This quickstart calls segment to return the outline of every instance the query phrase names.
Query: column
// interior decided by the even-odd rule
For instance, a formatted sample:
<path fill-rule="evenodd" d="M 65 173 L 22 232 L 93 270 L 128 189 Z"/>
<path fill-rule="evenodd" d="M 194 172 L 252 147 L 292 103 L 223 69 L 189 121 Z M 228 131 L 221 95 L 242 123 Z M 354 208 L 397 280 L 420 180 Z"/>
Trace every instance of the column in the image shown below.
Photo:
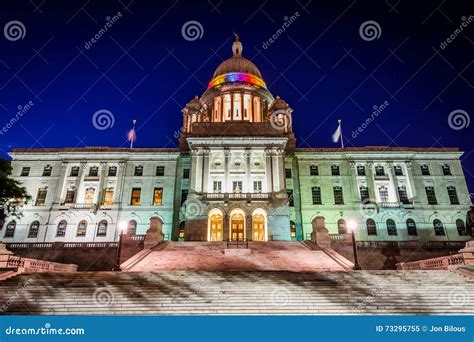
<path fill-rule="evenodd" d="M 387 161 L 387 166 L 389 169 L 389 173 L 392 180 L 392 184 L 393 184 L 395 190 L 395 194 L 396 202 L 400 202 L 400 196 L 399 198 L 398 188 L 399 186 L 397 176 L 396 176 L 394 171 L 393 164 L 390 160 L 388 163 Z"/>
<path fill-rule="evenodd" d="M 359 193 L 359 189 L 357 180 L 356 176 L 357 170 L 355 161 L 349 161 L 350 168 L 349 169 L 350 175 L 350 179 L 352 186 L 351 185 L 352 190 L 352 194 L 354 202 L 355 203 L 356 203 L 360 202 Z"/>
<path fill-rule="evenodd" d="M 62 200 L 62 196 L 64 188 L 64 186 L 68 164 L 67 162 L 62 162 L 61 164 L 61 168 L 58 182 L 56 186 L 54 199 L 53 200 L 53 205 L 57 204 L 61 204 Z"/>
<path fill-rule="evenodd" d="M 245 236 L 248 241 L 252 241 L 253 240 L 252 229 L 252 219 L 251 212 L 250 214 L 246 216 L 245 221 L 246 219 L 246 227 Z"/>
<path fill-rule="evenodd" d="M 203 169 L 202 182 L 202 186 L 201 190 L 204 194 L 205 193 L 209 192 L 208 184 L 209 176 L 209 170 L 210 150 L 206 148 L 203 152 Z"/>
<path fill-rule="evenodd" d="M 235 120 L 234 119 L 234 93 L 231 93 L 231 107 L 230 105 L 231 109 L 231 121 Z"/>
<path fill-rule="evenodd" d="M 225 212 L 223 219 L 223 240 L 225 241 L 229 239 L 229 229 L 230 219 L 228 214 L 226 213 Z"/>
<path fill-rule="evenodd" d="M 126 176 L 126 167 L 127 163 L 124 161 L 120 161 L 118 165 L 117 175 L 116 192 L 114 196 L 114 205 L 123 205 L 123 191 L 124 183 Z"/>
<path fill-rule="evenodd" d="M 366 174 L 367 184 L 369 195 L 370 200 L 372 201 L 376 201 L 375 190 L 375 185 L 373 173 L 373 163 L 374 162 L 370 161 L 366 163 Z"/>
<path fill-rule="evenodd" d="M 74 202 L 77 203 L 78 203 L 78 195 L 81 189 L 81 186 L 83 182 L 83 179 L 87 170 L 87 163 L 85 162 L 81 162 L 80 165 L 78 176 L 77 176 L 75 184 L 75 197 Z"/>
<path fill-rule="evenodd" d="M 244 120 L 244 93 L 242 92 L 240 92 L 240 98 L 241 102 L 240 100 L 241 108 L 241 120 Z"/>
<path fill-rule="evenodd" d="M 414 200 L 417 195 L 417 193 L 414 180 L 413 170 L 412 165 L 413 167 L 413 162 L 411 161 L 406 161 L 405 164 L 406 164 L 407 174 L 408 183 L 410 187 L 409 199 L 410 198 L 414 203 Z M 411 193 L 411 197 L 410 195 Z"/>
<path fill-rule="evenodd" d="M 191 155 L 191 159 L 190 178 L 190 183 L 189 181 L 190 186 L 190 190 L 189 194 L 194 194 L 197 190 L 197 183 L 196 179 L 199 172 L 199 167 L 198 162 L 199 164 L 198 155 L 199 151 L 195 149 L 190 150 Z"/>
<path fill-rule="evenodd" d="M 107 166 L 107 162 L 100 162 L 100 175 L 98 191 L 98 196 L 96 201 L 97 207 L 100 207 L 104 199 L 105 189 L 104 184 L 107 185 Z"/>
<path fill-rule="evenodd" d="M 282 158 L 283 158 L 282 154 L 280 150 L 276 150 L 274 154 L 272 156 L 272 165 L 273 181 L 273 185 L 275 192 L 278 192 L 285 188 L 282 185 L 282 178 L 284 174 L 283 171 L 284 166 L 283 165 Z"/>
<path fill-rule="evenodd" d="M 227 148 L 225 148 L 224 151 L 224 169 L 225 169 L 223 190 L 221 190 L 225 193 L 230 192 L 232 192 L 232 189 L 229 183 L 229 168 L 230 150 Z"/>
<path fill-rule="evenodd" d="M 273 188 L 273 184 L 272 165 L 272 153 L 271 149 L 266 149 L 265 152 L 265 160 L 266 164 L 265 171 L 267 186 L 267 192 L 271 193 L 274 191 Z"/>
<path fill-rule="evenodd" d="M 243 192 L 252 193 L 253 191 L 253 185 L 251 181 L 251 156 L 251 150 L 250 148 L 246 148 L 245 152 L 246 174 L 246 191 Z"/>

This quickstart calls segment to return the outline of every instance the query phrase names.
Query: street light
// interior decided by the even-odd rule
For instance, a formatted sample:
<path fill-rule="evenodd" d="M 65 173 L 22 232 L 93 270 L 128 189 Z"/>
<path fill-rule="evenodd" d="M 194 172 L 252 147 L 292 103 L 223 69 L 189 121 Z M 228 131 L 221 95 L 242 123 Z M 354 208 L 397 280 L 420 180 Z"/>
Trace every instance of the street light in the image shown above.
<path fill-rule="evenodd" d="M 350 229 L 351 233 L 353 247 L 354 259 L 354 270 L 361 270 L 361 266 L 360 266 L 358 257 L 357 248 L 355 237 L 355 231 L 357 227 L 357 222 L 353 220 L 350 220 L 348 223 L 348 228 Z"/>
<path fill-rule="evenodd" d="M 113 271 L 121 271 L 120 262 L 121 254 L 122 242 L 124 233 L 127 228 L 127 223 L 124 221 L 120 221 L 118 224 L 119 234 L 119 238 L 116 256 L 116 260 L 115 265 Z"/>

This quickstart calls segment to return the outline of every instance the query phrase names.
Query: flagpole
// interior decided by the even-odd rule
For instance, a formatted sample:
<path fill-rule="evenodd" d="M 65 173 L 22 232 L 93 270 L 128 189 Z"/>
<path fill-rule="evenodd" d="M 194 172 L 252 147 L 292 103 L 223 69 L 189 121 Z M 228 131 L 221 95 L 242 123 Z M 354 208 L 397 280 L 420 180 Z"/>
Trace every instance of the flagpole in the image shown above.
<path fill-rule="evenodd" d="M 130 142 L 130 146 L 131 150 L 133 148 L 133 144 L 135 139 L 135 130 L 136 120 L 134 120 L 136 119 L 132 120 L 133 124 L 132 130 L 133 132 L 133 136 Z"/>
<path fill-rule="evenodd" d="M 341 144 L 341 148 L 344 148 L 343 136 L 342 131 L 341 119 L 339 119 L 338 122 L 340 130 L 340 133 L 341 137 L 340 135 Z"/>

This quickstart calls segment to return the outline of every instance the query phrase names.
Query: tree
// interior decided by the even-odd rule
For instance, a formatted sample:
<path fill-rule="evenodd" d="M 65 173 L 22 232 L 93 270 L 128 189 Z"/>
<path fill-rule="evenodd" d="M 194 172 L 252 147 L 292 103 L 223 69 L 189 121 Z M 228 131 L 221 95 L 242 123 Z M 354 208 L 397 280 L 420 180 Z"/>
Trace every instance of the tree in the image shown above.
<path fill-rule="evenodd" d="M 11 174 L 12 169 L 8 160 L 0 158 L 0 229 L 2 228 L 5 221 L 8 216 L 21 217 L 21 207 L 31 199 L 27 192 L 26 188 L 21 185 L 21 183 L 9 177 Z"/>

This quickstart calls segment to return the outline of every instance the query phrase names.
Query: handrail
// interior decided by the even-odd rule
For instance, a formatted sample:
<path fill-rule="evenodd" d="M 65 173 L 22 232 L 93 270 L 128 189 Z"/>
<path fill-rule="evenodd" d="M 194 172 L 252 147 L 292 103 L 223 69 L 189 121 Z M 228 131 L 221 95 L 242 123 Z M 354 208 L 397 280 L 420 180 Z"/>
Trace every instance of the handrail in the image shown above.
<path fill-rule="evenodd" d="M 464 265 L 465 263 L 463 254 L 457 254 L 453 255 L 440 257 L 421 260 L 412 262 L 404 263 L 397 263 L 396 265 L 398 270 L 446 270 L 449 266 L 456 265 Z"/>

